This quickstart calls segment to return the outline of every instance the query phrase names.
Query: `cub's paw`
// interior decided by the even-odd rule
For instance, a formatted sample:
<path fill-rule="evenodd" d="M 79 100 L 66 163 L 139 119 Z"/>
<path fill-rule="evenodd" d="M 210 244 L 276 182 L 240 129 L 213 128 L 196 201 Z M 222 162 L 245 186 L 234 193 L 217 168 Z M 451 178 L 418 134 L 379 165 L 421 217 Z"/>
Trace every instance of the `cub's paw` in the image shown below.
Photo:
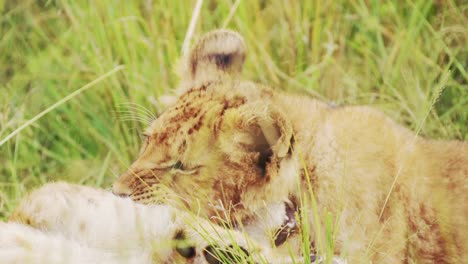
<path fill-rule="evenodd" d="M 315 255 L 311 255 L 310 260 L 311 260 L 311 264 L 321 264 L 330 263 L 323 257 Z M 331 264 L 347 264 L 347 261 L 341 258 L 334 256 L 332 259 Z"/>
<path fill-rule="evenodd" d="M 268 261 L 270 253 L 268 247 L 263 247 L 245 239 L 241 233 L 231 230 L 226 230 L 215 226 L 211 226 L 202 231 L 189 229 L 177 232 L 175 238 L 175 251 L 182 257 L 188 260 L 192 263 L 207 263 L 211 264 L 234 263 L 273 263 Z M 208 235 L 205 230 L 212 230 L 216 230 Z"/>
<path fill-rule="evenodd" d="M 210 245 L 203 250 L 203 254 L 206 261 L 210 264 L 233 263 L 256 263 L 252 261 L 254 260 L 249 259 L 249 254 L 247 250 L 239 246 L 230 245 L 228 248 L 224 248 Z"/>

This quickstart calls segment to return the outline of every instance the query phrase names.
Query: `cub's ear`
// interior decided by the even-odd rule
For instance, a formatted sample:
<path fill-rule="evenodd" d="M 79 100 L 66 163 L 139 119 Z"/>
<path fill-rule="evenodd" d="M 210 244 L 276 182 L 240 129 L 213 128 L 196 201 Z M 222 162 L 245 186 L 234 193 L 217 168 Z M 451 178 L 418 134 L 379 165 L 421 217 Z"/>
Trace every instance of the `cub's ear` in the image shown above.
<path fill-rule="evenodd" d="M 284 158 L 290 155 L 294 145 L 293 131 L 291 123 L 281 111 L 273 105 L 268 103 L 257 103 L 253 102 L 227 111 L 221 121 L 220 130 L 225 136 L 221 138 L 220 145 L 226 152 L 230 153 L 231 158 L 237 160 L 242 160 L 245 156 L 245 150 L 251 151 L 258 154 L 258 166 L 267 173 L 269 166 L 279 162 Z M 235 147 L 232 149 L 233 143 Z"/>
<path fill-rule="evenodd" d="M 290 121 L 285 118 L 284 114 L 279 111 L 276 107 L 270 105 L 263 109 L 256 109 L 260 112 L 256 112 L 253 119 L 250 119 L 250 122 L 254 122 L 260 129 L 261 133 L 258 136 L 261 138 L 256 142 L 260 142 L 264 139 L 268 146 L 268 148 L 273 156 L 279 158 L 283 158 L 287 156 L 290 152 L 292 148 L 293 141 L 293 130 Z"/>
<path fill-rule="evenodd" d="M 241 35 L 233 31 L 227 30 L 217 30 L 205 34 L 195 45 L 190 52 L 186 61 L 185 70 L 183 71 L 182 78 L 192 82 L 203 83 L 214 81 L 227 77 L 235 77 L 241 72 L 245 58 L 246 49 L 244 41 Z"/>
<path fill-rule="evenodd" d="M 256 155 L 257 165 L 264 175 L 271 178 L 276 178 L 279 172 L 280 164 L 289 157 L 292 152 L 294 142 L 293 131 L 291 123 L 282 112 L 278 108 L 271 104 L 260 103 L 258 104 L 253 103 L 247 106 L 244 113 L 241 112 L 242 126 L 244 131 L 249 134 L 248 138 L 252 139 L 250 148 Z"/>

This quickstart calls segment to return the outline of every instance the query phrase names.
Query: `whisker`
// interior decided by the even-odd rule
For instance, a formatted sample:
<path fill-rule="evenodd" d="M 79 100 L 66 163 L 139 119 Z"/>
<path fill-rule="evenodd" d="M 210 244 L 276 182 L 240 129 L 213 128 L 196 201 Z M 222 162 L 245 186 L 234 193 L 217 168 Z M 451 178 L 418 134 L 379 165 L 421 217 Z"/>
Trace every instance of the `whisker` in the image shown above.
<path fill-rule="evenodd" d="M 146 115 L 144 114 L 129 110 L 119 110 L 114 112 L 117 113 L 120 115 L 126 114 L 134 116 L 142 117 L 148 119 L 152 120 L 156 119 L 151 116 Z"/>
<path fill-rule="evenodd" d="M 147 125 L 151 123 L 153 121 L 151 120 L 140 117 L 134 116 L 123 116 L 118 118 L 120 119 L 118 120 L 123 121 L 140 121 L 140 122 L 145 124 Z"/>
<path fill-rule="evenodd" d="M 119 104 L 117 111 L 114 111 L 115 115 L 117 116 L 119 120 L 124 121 L 136 121 L 146 124 L 144 125 L 148 125 L 150 124 L 157 118 L 155 114 L 148 109 L 140 105 L 133 103 L 121 103 L 123 104 Z"/>
<path fill-rule="evenodd" d="M 137 112 L 153 120 L 154 120 L 157 118 L 156 114 L 143 106 L 140 105 L 135 103 L 124 103 L 119 105 L 124 106 L 128 109 L 133 110 L 132 112 L 136 113 Z"/>
<path fill-rule="evenodd" d="M 116 111 L 118 117 L 126 117 L 130 116 L 134 117 L 143 118 L 149 120 L 154 120 L 153 118 L 145 115 L 141 115 L 138 113 L 137 113 L 130 111 Z"/>
<path fill-rule="evenodd" d="M 145 107 L 141 105 L 135 103 L 131 103 L 131 102 L 129 103 L 123 103 L 124 105 L 128 105 L 134 108 L 140 109 L 141 111 L 145 111 L 149 115 L 155 117 L 157 116 L 152 111 Z"/>

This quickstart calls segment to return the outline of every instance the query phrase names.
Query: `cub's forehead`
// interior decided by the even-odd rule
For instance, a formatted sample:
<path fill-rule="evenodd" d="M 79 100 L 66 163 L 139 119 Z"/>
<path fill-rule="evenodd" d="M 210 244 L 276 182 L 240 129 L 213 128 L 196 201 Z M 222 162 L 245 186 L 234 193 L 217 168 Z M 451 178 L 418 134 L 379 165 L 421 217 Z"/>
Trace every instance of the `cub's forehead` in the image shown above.
<path fill-rule="evenodd" d="M 208 117 L 209 116 L 213 117 L 214 114 L 223 104 L 221 100 L 209 93 L 207 93 L 205 89 L 195 89 L 184 94 L 171 106 L 158 117 L 146 130 L 146 134 L 153 136 L 162 140 L 173 137 L 181 137 L 192 134 L 198 131 L 209 122 Z"/>
<path fill-rule="evenodd" d="M 223 119 L 223 115 L 228 109 L 237 108 L 243 105 L 247 102 L 247 98 L 242 94 L 237 92 L 238 88 L 230 85 L 216 84 L 209 85 L 190 89 L 179 97 L 177 101 L 159 116 L 149 127 L 146 131 L 146 134 L 151 136 L 155 141 L 156 144 L 173 144 L 173 142 L 185 142 L 183 145 L 207 136 L 203 134 L 209 133 L 209 129 L 213 129 L 217 122 Z M 198 133 L 204 129 L 205 133 Z"/>

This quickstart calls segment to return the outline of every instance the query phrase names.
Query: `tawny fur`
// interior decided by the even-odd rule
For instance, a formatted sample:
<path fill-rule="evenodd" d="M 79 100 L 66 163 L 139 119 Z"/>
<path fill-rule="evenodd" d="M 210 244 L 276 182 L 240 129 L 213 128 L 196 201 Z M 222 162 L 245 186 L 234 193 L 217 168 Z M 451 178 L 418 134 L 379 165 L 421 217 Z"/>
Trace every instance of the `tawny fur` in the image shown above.
<path fill-rule="evenodd" d="M 184 205 L 216 222 L 230 220 L 237 225 L 262 227 L 262 219 L 274 213 L 270 209 L 286 201 L 299 202 L 313 190 L 318 208 L 318 219 L 324 220 L 326 215 L 331 215 L 337 222 L 335 253 L 344 256 L 352 263 L 372 262 L 377 263 L 460 263 L 468 258 L 468 206 L 468 144 L 463 142 L 443 142 L 421 138 L 375 109 L 363 106 L 331 107 L 317 100 L 283 93 L 255 83 L 239 80 L 245 53 L 245 44 L 237 33 L 224 30 L 209 33 L 197 43 L 185 62 L 180 89 L 184 93 L 145 131 L 148 136 L 140 156 L 114 185 L 114 192 L 130 195 L 137 202 L 154 203 L 161 186 L 166 186 L 182 200 Z M 312 241 L 317 242 L 325 234 L 312 233 Z M 318 230 L 317 223 L 311 220 L 312 230 Z M 264 233 L 272 233 L 271 227 L 265 227 Z M 308 206 L 301 213 L 312 212 Z"/>

